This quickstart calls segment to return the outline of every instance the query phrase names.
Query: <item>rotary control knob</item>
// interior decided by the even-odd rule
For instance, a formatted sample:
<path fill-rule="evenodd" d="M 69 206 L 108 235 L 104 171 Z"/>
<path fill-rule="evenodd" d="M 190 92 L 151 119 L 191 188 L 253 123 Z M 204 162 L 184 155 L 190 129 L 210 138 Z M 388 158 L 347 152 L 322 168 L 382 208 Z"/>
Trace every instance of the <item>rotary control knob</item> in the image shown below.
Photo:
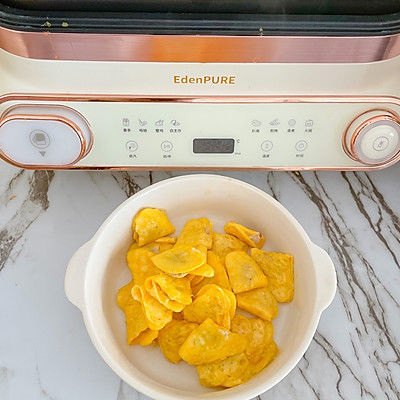
<path fill-rule="evenodd" d="M 36 169 L 43 168 L 50 169 L 71 167 L 88 154 L 92 146 L 93 136 L 89 124 L 81 114 L 69 107 L 53 105 L 40 105 L 23 104 L 13 106 L 6 110 L 0 118 L 0 157 L 6 161 L 19 167 Z"/>
<path fill-rule="evenodd" d="M 343 147 L 347 155 L 353 159 L 368 166 L 377 166 L 387 164 L 395 161 L 400 158 L 400 117 L 391 110 L 379 109 L 369 110 L 359 115 L 350 123 L 345 132 L 343 138 Z"/>

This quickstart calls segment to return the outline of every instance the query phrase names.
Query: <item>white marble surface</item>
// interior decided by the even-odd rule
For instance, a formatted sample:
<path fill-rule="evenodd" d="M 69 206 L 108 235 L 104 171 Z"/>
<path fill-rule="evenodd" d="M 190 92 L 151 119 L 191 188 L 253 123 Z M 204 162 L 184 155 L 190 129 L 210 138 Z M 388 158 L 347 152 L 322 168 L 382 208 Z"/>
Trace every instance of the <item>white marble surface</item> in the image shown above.
<path fill-rule="evenodd" d="M 101 359 L 89 340 L 80 313 L 65 297 L 63 284 L 66 265 L 73 252 L 92 235 L 110 212 L 127 197 L 149 184 L 177 174 L 164 172 L 147 173 L 105 172 L 43 172 L 22 171 L 0 163 L 0 400 L 33 400 L 40 399 L 63 400 L 130 400 L 146 398 L 122 382 Z M 336 265 L 339 289 L 334 302 L 323 315 L 311 346 L 297 367 L 277 386 L 259 397 L 263 400 L 278 399 L 341 399 L 346 400 L 369 399 L 400 399 L 400 306 L 400 164 L 389 169 L 372 173 L 308 172 L 300 173 L 232 173 L 226 174 L 245 180 L 272 194 L 295 215 L 313 240 L 328 251 Z"/>

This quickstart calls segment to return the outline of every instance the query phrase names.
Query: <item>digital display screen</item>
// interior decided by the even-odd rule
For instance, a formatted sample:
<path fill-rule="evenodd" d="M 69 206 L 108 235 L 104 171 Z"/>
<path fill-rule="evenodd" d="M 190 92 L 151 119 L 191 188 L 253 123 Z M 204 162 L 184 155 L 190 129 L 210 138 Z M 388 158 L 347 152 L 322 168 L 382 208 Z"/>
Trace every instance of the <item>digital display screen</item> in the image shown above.
<path fill-rule="evenodd" d="M 198 138 L 193 140 L 193 153 L 198 154 L 230 154 L 234 152 L 235 139 L 229 138 L 223 138 L 219 139 L 215 138 Z"/>

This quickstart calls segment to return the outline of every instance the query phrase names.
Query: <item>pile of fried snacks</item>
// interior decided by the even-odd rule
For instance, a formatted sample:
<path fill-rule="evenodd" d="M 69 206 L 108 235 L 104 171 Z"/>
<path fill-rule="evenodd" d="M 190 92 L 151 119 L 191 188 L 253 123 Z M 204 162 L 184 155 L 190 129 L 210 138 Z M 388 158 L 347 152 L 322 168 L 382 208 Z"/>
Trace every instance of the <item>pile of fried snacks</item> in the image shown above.
<path fill-rule="evenodd" d="M 211 221 L 206 218 L 189 219 L 177 238 L 172 236 L 175 230 L 164 209 L 144 208 L 134 217 L 132 225 L 134 242 L 127 252 L 127 262 L 132 274 L 132 280 L 118 291 L 117 298 L 118 305 L 125 313 L 128 344 L 146 346 L 157 343 L 165 356 L 172 363 L 178 363 L 182 360 L 197 368 L 201 385 L 209 387 L 231 387 L 244 383 L 268 365 L 278 353 L 278 348 L 273 338 L 273 326 L 271 322 L 278 314 L 278 304 L 292 301 L 294 293 L 294 260 L 291 255 L 261 250 L 266 240 L 263 234 L 234 222 L 226 222 L 225 233 L 215 232 Z M 249 318 L 238 312 L 237 308 L 255 316 Z"/>

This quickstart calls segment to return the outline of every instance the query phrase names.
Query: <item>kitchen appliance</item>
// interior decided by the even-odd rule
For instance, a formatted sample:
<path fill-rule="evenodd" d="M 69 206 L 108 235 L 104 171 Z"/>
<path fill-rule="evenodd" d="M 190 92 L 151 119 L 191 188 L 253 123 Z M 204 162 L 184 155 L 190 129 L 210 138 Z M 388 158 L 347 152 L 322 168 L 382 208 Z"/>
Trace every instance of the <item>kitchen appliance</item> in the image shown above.
<path fill-rule="evenodd" d="M 396 0 L 202 0 L 2 0 L 0 10 L 0 156 L 5 161 L 24 168 L 71 169 L 172 169 L 371 170 L 390 166 L 400 160 L 400 3 Z"/>
<path fill-rule="evenodd" d="M 279 382 L 294 368 L 306 351 L 315 333 L 321 314 L 333 300 L 336 290 L 336 273 L 332 260 L 324 250 L 312 242 L 298 222 L 285 208 L 269 195 L 249 184 L 227 177 L 205 174 L 182 176 L 162 181 L 140 191 L 121 204 L 107 219 L 92 238 L 73 254 L 66 271 L 65 291 L 69 300 L 81 310 L 88 333 L 94 345 L 107 364 L 127 383 L 149 397 L 159 400 L 242 400 L 253 399 Z M 188 218 L 206 217 L 212 220 L 216 231 L 223 231 L 225 222 L 234 219 L 261 232 L 268 232 L 267 249 L 286 252 L 294 255 L 294 299 L 288 304 L 279 303 L 279 316 L 273 320 L 274 336 L 280 350 L 275 360 L 257 375 L 242 385 L 226 390 L 209 389 L 201 386 L 194 367 L 185 363 L 173 364 L 166 360 L 159 348 L 154 346 L 127 346 L 126 341 L 126 328 L 124 315 L 117 305 L 116 296 L 117 290 L 133 278 L 126 262 L 126 252 L 132 243 L 132 218 L 141 208 L 148 207 L 163 207 L 179 233 Z"/>

